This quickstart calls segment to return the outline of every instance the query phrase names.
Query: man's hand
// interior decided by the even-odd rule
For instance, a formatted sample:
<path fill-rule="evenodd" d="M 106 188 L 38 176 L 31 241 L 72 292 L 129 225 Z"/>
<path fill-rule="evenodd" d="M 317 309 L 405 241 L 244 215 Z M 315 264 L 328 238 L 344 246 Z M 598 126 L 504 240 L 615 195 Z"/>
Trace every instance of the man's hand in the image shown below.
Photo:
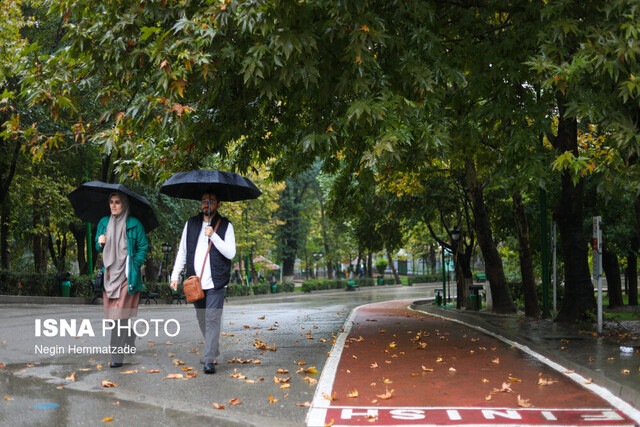
<path fill-rule="evenodd" d="M 177 291 L 178 285 L 178 281 L 171 281 L 170 283 L 170 287 L 175 291 Z"/>
<path fill-rule="evenodd" d="M 104 246 L 106 242 L 106 236 L 104 235 L 100 235 L 98 238 L 98 243 L 102 246 Z"/>
<path fill-rule="evenodd" d="M 206 237 L 211 237 L 213 233 L 213 227 L 209 226 L 206 226 L 205 229 L 204 233 Z"/>

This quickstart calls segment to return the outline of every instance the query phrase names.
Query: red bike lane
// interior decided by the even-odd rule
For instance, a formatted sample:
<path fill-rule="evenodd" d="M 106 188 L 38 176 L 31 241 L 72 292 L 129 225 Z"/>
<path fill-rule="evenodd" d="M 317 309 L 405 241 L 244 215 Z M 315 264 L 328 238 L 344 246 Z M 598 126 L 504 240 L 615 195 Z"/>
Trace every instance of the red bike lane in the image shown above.
<path fill-rule="evenodd" d="M 638 425 L 640 412 L 596 385 L 528 350 L 486 334 L 469 326 L 407 309 L 411 301 L 393 301 L 359 307 L 351 315 L 342 334 L 338 338 L 323 372 L 307 418 L 308 426 L 345 425 L 625 425 Z"/>

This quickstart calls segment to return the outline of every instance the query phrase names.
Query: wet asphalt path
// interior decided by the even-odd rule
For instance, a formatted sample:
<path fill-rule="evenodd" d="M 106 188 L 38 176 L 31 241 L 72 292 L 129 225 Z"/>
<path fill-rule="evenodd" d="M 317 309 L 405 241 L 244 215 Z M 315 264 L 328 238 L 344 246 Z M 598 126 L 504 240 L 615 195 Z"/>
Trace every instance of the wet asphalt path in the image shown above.
<path fill-rule="evenodd" d="M 108 337 L 103 337 L 102 306 L 3 305 L 0 309 L 0 363 L 5 365 L 0 370 L 0 425 L 95 425 L 111 419 L 110 424 L 249 425 L 304 425 L 310 403 L 332 346 L 353 309 L 364 304 L 397 299 L 424 299 L 433 297 L 432 287 L 420 286 L 406 287 L 392 286 L 347 292 L 343 291 L 233 299 L 225 305 L 218 372 L 214 375 L 203 375 L 199 361 L 203 346 L 192 306 L 140 306 L 138 332 L 144 332 L 147 324 L 151 327 L 137 342 L 137 354 L 125 357 L 125 367 L 118 369 L 108 369 L 109 356 L 98 352 L 108 344 Z M 50 324 L 45 324 L 46 319 L 53 319 L 55 327 L 75 320 L 75 330 L 64 336 Z M 118 384 L 113 387 L 102 387 L 103 380 Z M 158 325 L 159 333 L 155 334 L 154 325 Z M 177 323 L 181 331 L 175 336 Z M 41 335 L 36 337 L 38 323 Z"/>

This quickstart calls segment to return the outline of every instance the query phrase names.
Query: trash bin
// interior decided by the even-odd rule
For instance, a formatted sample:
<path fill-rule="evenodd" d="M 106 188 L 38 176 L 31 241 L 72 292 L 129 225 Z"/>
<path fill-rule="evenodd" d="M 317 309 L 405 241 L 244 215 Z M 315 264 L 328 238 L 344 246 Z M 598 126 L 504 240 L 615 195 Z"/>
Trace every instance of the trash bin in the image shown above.
<path fill-rule="evenodd" d="M 379 275 L 381 276 L 377 276 L 377 285 L 379 286 L 383 286 L 384 282 L 383 281 L 383 276 Z"/>
<path fill-rule="evenodd" d="M 68 280 L 70 276 L 70 272 L 62 272 L 64 273 L 59 273 L 55 275 L 55 284 L 56 288 L 54 291 L 57 296 L 69 296 L 69 291 L 70 283 Z M 66 281 L 69 285 L 67 285 L 67 295 L 64 295 L 64 290 L 65 286 L 62 284 Z"/>
<path fill-rule="evenodd" d="M 481 285 L 471 285 L 470 284 L 469 289 L 471 293 L 469 296 L 470 300 L 470 303 L 472 310 L 478 311 L 481 309 L 482 305 L 482 297 L 479 292 L 484 287 Z"/>
<path fill-rule="evenodd" d="M 70 290 L 71 282 L 69 281 L 64 281 L 61 283 L 62 287 L 62 296 L 65 297 L 69 297 L 70 295 Z"/>
<path fill-rule="evenodd" d="M 440 293 L 438 293 L 437 295 L 436 293 L 435 303 L 437 306 L 441 306 L 442 304 L 442 297 Z"/>
<path fill-rule="evenodd" d="M 276 285 L 275 283 L 271 285 L 271 293 L 276 293 L 277 291 L 277 283 Z"/>
<path fill-rule="evenodd" d="M 470 297 L 471 306 L 472 310 L 477 311 L 479 311 L 481 307 L 481 296 L 476 294 L 471 294 Z"/>

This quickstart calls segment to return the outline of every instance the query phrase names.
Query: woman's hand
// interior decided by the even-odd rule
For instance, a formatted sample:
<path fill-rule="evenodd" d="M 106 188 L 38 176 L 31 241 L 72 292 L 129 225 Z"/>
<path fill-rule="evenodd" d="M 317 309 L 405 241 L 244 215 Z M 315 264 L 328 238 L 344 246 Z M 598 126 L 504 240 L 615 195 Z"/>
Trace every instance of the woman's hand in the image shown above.
<path fill-rule="evenodd" d="M 170 287 L 175 291 L 177 291 L 178 285 L 178 281 L 171 281 L 170 283 Z"/>
<path fill-rule="evenodd" d="M 98 242 L 102 248 L 104 246 L 106 242 L 106 236 L 104 235 L 100 235 L 98 238 Z"/>

